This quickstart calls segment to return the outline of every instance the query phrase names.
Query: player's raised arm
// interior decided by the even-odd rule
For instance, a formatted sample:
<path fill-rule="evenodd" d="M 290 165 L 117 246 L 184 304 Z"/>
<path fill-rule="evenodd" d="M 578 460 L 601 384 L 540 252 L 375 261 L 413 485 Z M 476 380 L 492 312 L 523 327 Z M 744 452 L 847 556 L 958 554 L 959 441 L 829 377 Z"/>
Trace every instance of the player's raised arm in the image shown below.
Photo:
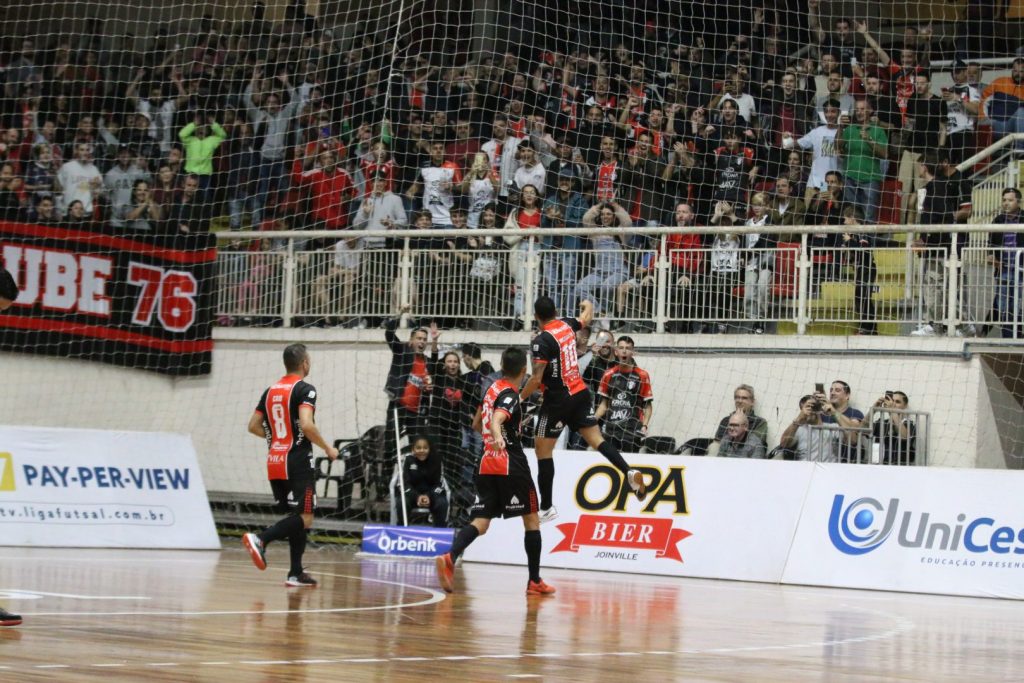
<path fill-rule="evenodd" d="M 338 450 L 326 442 L 320 433 L 318 428 L 313 419 L 313 408 L 308 405 L 301 405 L 299 409 L 299 420 L 302 431 L 311 443 L 321 448 L 333 462 L 338 456 Z"/>
<path fill-rule="evenodd" d="M 532 374 L 520 392 L 520 399 L 525 401 L 539 389 L 542 382 L 546 362 L 534 360 L 532 366 Z"/>
<path fill-rule="evenodd" d="M 580 307 L 580 314 L 578 318 L 579 321 L 583 327 L 589 327 L 593 320 L 593 311 L 594 313 L 593 303 L 589 300 L 582 300 Z"/>

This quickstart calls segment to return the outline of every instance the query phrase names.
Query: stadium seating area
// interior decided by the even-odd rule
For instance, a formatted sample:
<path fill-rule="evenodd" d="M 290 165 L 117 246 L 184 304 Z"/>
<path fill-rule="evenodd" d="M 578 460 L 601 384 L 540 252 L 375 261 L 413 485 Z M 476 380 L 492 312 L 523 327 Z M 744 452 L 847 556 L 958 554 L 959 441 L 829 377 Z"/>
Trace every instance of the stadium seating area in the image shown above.
<path fill-rule="evenodd" d="M 601 31 L 596 20 L 565 26 L 560 2 L 549 8 L 555 27 L 508 51 L 470 53 L 471 27 L 445 27 L 456 50 L 445 59 L 391 25 L 349 40 L 295 2 L 278 21 L 270 22 L 259 4 L 251 17 L 232 23 L 203 18 L 192 32 L 170 36 L 164 27 L 127 50 L 97 22 L 94 33 L 4 36 L 0 216 L 45 225 L 96 226 L 119 235 L 164 241 L 207 231 L 331 229 L 342 239 L 293 239 L 292 249 L 301 255 L 288 324 L 365 326 L 410 303 L 418 315 L 451 327 L 490 316 L 520 326 L 525 294 L 546 291 L 569 309 L 581 298 L 593 299 L 606 326 L 683 331 L 777 331 L 800 287 L 793 226 L 808 226 L 811 236 L 801 255 L 814 261 L 807 306 L 840 332 L 877 333 L 876 318 L 927 327 L 928 313 L 905 314 L 923 297 L 922 260 L 947 258 L 948 251 L 901 260 L 906 234 L 882 235 L 859 226 L 911 223 L 953 225 L 969 221 L 974 182 L 1004 167 L 963 162 L 1007 130 L 1003 80 L 1024 74 L 1024 62 L 1004 65 L 1016 74 L 989 82 L 978 58 L 1011 55 L 1001 40 L 976 41 L 970 20 L 948 25 L 946 31 L 824 15 L 818 1 L 794 11 L 786 4 L 740 16 L 702 16 L 676 5 L 644 22 L 615 20 L 616 31 Z M 278 324 L 284 242 L 224 238 L 220 263 L 218 310 L 220 324 Z M 521 227 L 590 228 L 680 226 L 681 235 L 520 238 Z M 362 236 L 362 229 L 455 228 L 462 236 L 391 239 Z M 949 60 L 952 86 L 936 88 L 938 60 Z M 669 285 L 658 294 L 656 267 L 670 261 Z M 472 236 L 480 227 L 507 230 L 502 238 Z M 411 250 L 413 274 L 401 276 L 397 264 Z M 453 287 L 467 292 L 467 302 L 447 306 Z M 949 237 L 912 245 L 948 249 Z M 813 227 L 842 225 L 850 230 L 814 233 Z M 764 226 L 732 235 L 727 226 Z"/>

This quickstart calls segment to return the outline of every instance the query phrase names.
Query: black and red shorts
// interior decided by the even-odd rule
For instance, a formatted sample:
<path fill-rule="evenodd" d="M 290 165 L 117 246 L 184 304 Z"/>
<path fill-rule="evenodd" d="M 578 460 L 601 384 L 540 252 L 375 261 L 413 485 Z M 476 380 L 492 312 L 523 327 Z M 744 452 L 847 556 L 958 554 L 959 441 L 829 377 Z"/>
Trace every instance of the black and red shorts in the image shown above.
<path fill-rule="evenodd" d="M 475 480 L 477 496 L 470 511 L 470 518 L 484 518 L 491 519 L 500 517 L 510 518 L 538 512 L 538 500 L 532 477 L 528 474 L 514 470 L 508 475 L 476 475 Z"/>
<path fill-rule="evenodd" d="M 597 425 L 598 421 L 595 415 L 591 391 L 587 389 L 568 396 L 550 397 L 546 395 L 539 411 L 536 432 L 536 437 L 555 439 L 559 437 L 562 431 L 566 426 L 577 432 L 581 429 Z"/>
<path fill-rule="evenodd" d="M 312 514 L 316 508 L 316 497 L 313 473 L 311 469 L 308 476 L 299 476 L 286 479 L 274 479 L 269 481 L 275 500 L 278 513 Z"/>

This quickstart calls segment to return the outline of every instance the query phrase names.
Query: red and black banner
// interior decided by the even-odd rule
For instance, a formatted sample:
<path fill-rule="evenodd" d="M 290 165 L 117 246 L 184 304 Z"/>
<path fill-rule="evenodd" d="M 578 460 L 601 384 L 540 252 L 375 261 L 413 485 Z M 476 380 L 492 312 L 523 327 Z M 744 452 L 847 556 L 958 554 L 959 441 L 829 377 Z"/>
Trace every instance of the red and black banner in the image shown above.
<path fill-rule="evenodd" d="M 97 360 L 121 366 L 150 370 L 172 375 L 202 375 L 210 373 L 212 352 L 211 323 L 216 256 L 215 237 L 209 234 L 182 236 L 167 240 L 120 236 L 104 230 L 77 227 L 69 228 L 0 221 L 0 263 L 12 273 L 21 293 L 12 308 L 0 315 L 0 350 Z"/>

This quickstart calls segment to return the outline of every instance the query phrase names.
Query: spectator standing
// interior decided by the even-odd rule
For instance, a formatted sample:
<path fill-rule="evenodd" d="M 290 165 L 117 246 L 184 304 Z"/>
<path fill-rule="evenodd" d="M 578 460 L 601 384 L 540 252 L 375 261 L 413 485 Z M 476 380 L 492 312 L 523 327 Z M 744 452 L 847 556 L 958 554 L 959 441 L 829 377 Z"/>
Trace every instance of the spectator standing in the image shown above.
<path fill-rule="evenodd" d="M 881 127 L 872 123 L 871 119 L 873 114 L 870 103 L 866 98 L 854 102 L 853 122 L 841 121 L 836 137 L 838 153 L 843 158 L 845 168 L 844 201 L 848 206 L 858 206 L 868 224 L 875 224 L 880 203 L 881 185 L 884 175 L 882 163 L 888 156 L 888 137 Z"/>
<path fill-rule="evenodd" d="M 126 215 L 136 204 L 136 194 L 135 189 L 138 181 L 149 181 L 149 174 L 134 163 L 134 152 L 128 145 L 121 145 L 117 153 L 117 162 L 106 174 L 104 178 L 104 187 L 111 209 L 110 226 L 118 228 L 126 227 Z"/>
<path fill-rule="evenodd" d="M 462 115 L 459 115 L 454 126 L 454 139 L 446 145 L 446 159 L 456 164 L 462 171 L 467 173 L 474 162 L 476 156 L 481 150 L 481 145 L 479 139 L 473 135 L 473 129 L 470 120 Z"/>
<path fill-rule="evenodd" d="M 188 98 L 180 68 L 174 66 L 170 71 L 170 83 L 175 87 L 175 98 L 167 97 L 165 91 L 166 84 L 155 80 L 147 84 L 141 83 L 147 74 L 146 68 L 139 68 L 133 80 L 129 85 L 125 93 L 126 100 L 135 106 L 136 112 L 147 115 L 150 122 L 150 135 L 158 144 L 162 153 L 166 154 L 172 146 L 172 134 L 175 116 L 179 106 L 184 105 Z"/>
<path fill-rule="evenodd" d="M 535 188 L 540 198 L 544 196 L 547 171 L 539 157 L 532 141 L 525 139 L 518 145 L 519 165 L 514 174 L 514 191 L 522 191 L 526 186 L 531 185 Z M 513 193 L 509 194 L 511 200 Z"/>
<path fill-rule="evenodd" d="M 396 317 L 385 323 L 385 340 L 392 354 L 392 358 L 385 385 L 385 392 L 388 398 L 385 435 L 384 458 L 390 458 L 396 453 L 395 420 L 397 415 L 399 428 L 408 433 L 414 433 L 422 427 L 421 411 L 427 409 L 431 381 L 427 357 L 424 352 L 428 342 L 428 331 L 420 327 L 412 329 L 407 343 L 400 342 L 395 332 L 401 319 Z"/>
<path fill-rule="evenodd" d="M 260 162 L 257 185 L 256 208 L 253 218 L 253 224 L 259 224 L 271 190 L 282 194 L 286 187 L 282 186 L 286 179 L 286 157 L 288 145 L 287 138 L 289 126 L 299 102 L 297 92 L 291 91 L 288 105 L 282 105 L 282 95 L 277 92 L 264 92 L 263 78 L 264 66 L 258 63 L 253 71 L 253 78 L 243 94 L 243 102 L 246 106 L 249 119 L 254 127 L 255 148 L 259 152 Z M 282 83 L 286 90 L 290 90 L 286 74 Z"/>
<path fill-rule="evenodd" d="M 152 191 L 153 198 L 161 209 L 161 214 L 165 217 L 169 216 L 171 208 L 176 203 L 181 192 L 178 181 L 178 176 L 168 165 L 162 164 L 157 173 Z"/>
<path fill-rule="evenodd" d="M 828 124 L 825 114 L 825 108 L 831 102 L 838 103 L 841 115 L 844 111 L 847 115 L 853 110 L 854 97 L 844 91 L 845 82 L 843 76 L 839 70 L 832 70 L 827 76 L 827 91 L 816 98 L 815 111 L 820 124 Z"/>
<path fill-rule="evenodd" d="M 925 71 L 921 71 L 915 76 L 916 86 L 915 95 L 908 100 L 904 128 L 904 150 L 901 156 L 898 173 L 903 192 L 902 212 L 905 222 L 912 222 L 915 214 L 915 204 L 912 199 L 918 188 L 918 163 L 922 154 L 944 148 L 946 144 L 946 129 L 948 117 L 946 103 L 931 91 L 930 75 Z"/>
<path fill-rule="evenodd" d="M 490 168 L 489 162 L 486 154 L 482 152 L 475 155 L 471 165 L 461 183 L 461 193 L 466 197 L 468 206 L 467 221 L 470 228 L 477 228 L 480 224 L 480 218 L 484 208 L 495 201 L 500 184 L 497 172 Z"/>
<path fill-rule="evenodd" d="M 776 174 L 779 168 L 785 165 L 784 139 L 789 138 L 795 140 L 803 137 L 815 127 L 813 110 L 808 101 L 807 93 L 797 88 L 797 77 L 795 73 L 787 72 L 781 77 L 781 86 L 772 90 L 768 102 L 766 138 L 769 146 L 772 168 L 769 173 Z"/>
<path fill-rule="evenodd" d="M 967 65 L 961 60 L 956 60 L 952 69 L 953 87 L 941 89 L 941 97 L 946 102 L 947 120 L 947 144 L 952 164 L 957 165 L 975 152 L 975 130 L 981 103 L 981 96 L 979 90 L 968 83 Z"/>
<path fill-rule="evenodd" d="M 889 55 L 877 42 L 868 30 L 866 22 L 858 22 L 856 29 L 868 45 L 877 53 L 879 63 L 891 81 L 890 93 L 894 96 L 897 108 L 905 119 L 909 99 L 916 93 L 916 76 L 922 69 L 919 64 L 917 51 L 914 47 L 904 45 L 900 52 L 898 64 L 893 62 Z"/>
<path fill-rule="evenodd" d="M 990 233 L 990 247 L 999 250 L 989 257 L 991 262 L 995 267 L 996 289 L 994 311 L 998 320 L 1002 323 L 1001 332 L 1002 338 L 1018 338 L 1024 335 L 1013 325 L 1020 322 L 1021 293 L 1018 288 L 1019 280 L 1016 270 L 1019 251 L 1024 248 L 1024 241 L 1019 227 L 1000 233 Z M 1017 226 L 1024 222 L 1021 211 L 1021 191 L 1016 188 L 1005 188 L 1002 194 L 1001 204 L 1002 212 L 993 219 L 993 223 Z"/>
<path fill-rule="evenodd" d="M 776 180 L 771 205 L 772 224 L 785 226 L 794 225 L 801 225 L 807 212 L 805 202 L 794 194 L 793 183 L 788 176 L 781 176 Z"/>
<path fill-rule="evenodd" d="M 230 229 L 237 230 L 243 226 L 243 216 L 247 211 L 251 222 L 255 206 L 256 178 L 259 166 L 258 153 L 254 150 L 253 143 L 252 125 L 242 119 L 238 119 L 226 125 L 228 137 L 221 151 L 221 156 L 227 167 L 226 189 Z M 170 168 L 161 164 L 159 175 L 163 176 L 164 168 Z M 164 182 L 162 177 L 159 182 Z"/>
<path fill-rule="evenodd" d="M 166 232 L 171 235 L 180 235 L 199 234 L 207 232 L 209 228 L 208 206 L 202 199 L 200 192 L 200 182 L 197 176 L 189 175 L 184 178 L 181 193 L 176 202 L 171 208 L 167 221 Z"/>
<path fill-rule="evenodd" d="M 602 431 L 620 451 L 639 452 L 647 435 L 653 411 L 653 394 L 649 373 L 636 365 L 634 354 L 635 343 L 631 337 L 621 336 L 616 343 L 615 352 L 616 364 L 603 375 L 598 392 L 598 403 L 595 415 L 602 425 Z"/>
<path fill-rule="evenodd" d="M 924 224 L 946 226 L 958 223 L 966 223 L 972 212 L 971 196 L 972 186 L 949 162 L 948 155 L 941 153 L 924 155 L 919 163 L 918 217 L 916 221 Z M 945 299 L 946 263 L 954 247 L 959 248 L 966 242 L 965 235 L 961 235 L 954 246 L 953 233 L 945 228 L 938 232 L 923 232 L 917 235 L 913 245 L 919 251 L 922 264 L 922 275 L 921 296 L 923 308 L 921 314 L 922 324 L 912 332 L 911 336 L 932 336 L 943 329 L 940 322 L 947 316 L 943 306 Z"/>
<path fill-rule="evenodd" d="M 450 472 L 461 470 L 461 452 L 464 430 L 471 428 L 475 408 L 479 402 L 479 398 L 474 392 L 479 392 L 479 385 L 474 386 L 467 377 L 460 372 L 461 366 L 459 353 L 454 350 L 448 350 L 439 361 L 437 352 L 433 351 L 431 357 L 432 381 L 432 393 L 430 401 L 428 424 L 436 439 L 441 455 Z"/>
<path fill-rule="evenodd" d="M 443 141 L 435 140 L 430 143 L 430 162 L 419 171 L 419 177 L 407 191 L 407 196 L 411 201 L 422 192 L 422 208 L 430 213 L 432 225 L 437 228 L 451 228 L 451 210 L 455 202 L 454 191 L 462 181 L 462 172 L 458 165 L 445 159 L 445 146 Z"/>
<path fill-rule="evenodd" d="M 311 214 L 314 229 L 327 230 L 343 230 L 348 226 L 349 214 L 349 203 L 358 195 L 349 173 L 339 164 L 335 151 L 327 149 L 317 155 L 317 164 L 294 179 L 296 185 L 309 188 L 311 203 Z"/>
<path fill-rule="evenodd" d="M 630 207 L 630 217 L 634 224 L 649 227 L 657 227 L 665 221 L 666 205 L 665 182 L 669 176 L 665 162 L 655 154 L 652 145 L 652 132 L 645 130 L 637 134 L 635 147 L 631 150 L 622 166 L 621 185 L 625 204 Z M 643 236 L 635 235 L 629 243 L 639 248 L 646 247 L 646 240 Z"/>
<path fill-rule="evenodd" d="M 494 117 L 492 128 L 492 139 L 482 145 L 482 151 L 487 154 L 492 169 L 497 173 L 499 180 L 498 196 L 501 203 L 500 212 L 504 216 L 508 209 L 509 192 L 515 181 L 515 173 L 519 166 L 518 153 L 518 147 L 522 143 L 522 139 L 508 135 L 508 120 L 503 114 L 499 114 Z"/>
<path fill-rule="evenodd" d="M 847 262 L 853 266 L 855 286 L 854 299 L 858 322 L 857 335 L 876 335 L 875 308 L 872 296 L 875 290 L 876 267 L 872 249 L 875 243 L 875 235 L 858 230 L 863 224 L 863 213 L 859 207 L 846 206 L 843 211 L 843 223 L 848 231 L 842 235 L 842 246 L 847 248 Z"/>
<path fill-rule="evenodd" d="M 838 170 L 838 153 L 836 145 L 836 140 L 840 110 L 839 102 L 833 99 L 825 103 L 824 110 L 825 123 L 816 127 L 806 135 L 796 140 L 795 144 L 803 150 L 812 150 L 812 160 L 810 173 L 805 191 L 804 201 L 809 203 L 816 192 L 822 191 L 827 188 L 826 176 L 829 172 Z M 793 143 L 784 141 L 784 147 L 791 148 Z"/>
<path fill-rule="evenodd" d="M 577 305 L 575 286 L 577 279 L 578 252 L 582 247 L 582 239 L 574 235 L 557 235 L 542 238 L 543 278 L 548 294 L 554 301 L 558 310 L 571 310 Z M 566 166 L 558 172 L 554 191 L 545 199 L 542 211 L 541 228 L 579 228 L 587 209 L 586 202 L 577 187 L 577 179 L 571 166 Z"/>
<path fill-rule="evenodd" d="M 623 252 L 626 241 L 625 234 L 618 235 L 595 235 L 590 238 L 595 258 L 594 269 L 578 282 L 577 289 L 580 299 L 593 303 L 600 316 L 611 317 L 619 313 L 615 308 L 615 296 L 618 286 L 630 278 Z M 632 228 L 632 222 L 626 210 L 615 202 L 606 202 L 591 207 L 581 219 L 585 228 L 606 227 Z"/>
<path fill-rule="evenodd" d="M 388 248 L 387 238 L 382 237 L 362 237 L 360 243 L 363 254 L 360 265 L 361 271 L 360 282 L 363 287 L 371 310 L 382 310 L 387 303 L 390 286 L 396 274 L 397 264 L 397 254 Z M 355 212 L 352 225 L 354 230 L 381 230 L 404 229 L 409 223 L 402 199 L 387 189 L 391 179 L 386 172 L 380 172 L 372 181 L 372 189 Z"/>
<path fill-rule="evenodd" d="M 15 173 L 13 163 L 7 162 L 0 165 L 0 216 L 7 220 L 19 220 L 23 217 L 23 213 L 28 205 L 28 197 L 21 179 Z"/>
<path fill-rule="evenodd" d="M 704 313 L 701 304 L 701 293 L 707 288 L 708 262 L 706 251 L 706 239 L 704 235 L 692 232 L 681 232 L 668 235 L 666 242 L 666 249 L 671 268 L 669 286 L 672 293 L 671 301 L 670 318 L 683 319 L 670 321 L 666 326 L 668 332 L 674 333 L 691 331 L 698 332 L 705 326 L 702 320 Z M 692 208 L 687 202 L 677 204 L 674 214 L 674 223 L 676 227 L 684 229 L 691 228 L 695 225 L 696 216 Z"/>
<path fill-rule="evenodd" d="M 160 230 L 162 216 L 160 207 L 153 198 L 148 180 L 140 178 L 132 185 L 132 201 L 115 208 L 111 224 L 115 226 L 114 219 L 118 220 L 116 226 L 123 228 L 129 233 L 157 234 Z"/>
<path fill-rule="evenodd" d="M 205 193 L 210 187 L 213 174 L 213 157 L 216 150 L 227 138 L 227 134 L 213 116 L 205 117 L 199 116 L 179 131 L 179 138 L 185 148 L 185 161 L 184 168 L 186 173 L 193 174 L 199 178 L 201 192 Z"/>
<path fill-rule="evenodd" d="M 765 330 L 763 320 L 767 312 L 769 290 L 772 280 L 776 248 L 778 243 L 775 235 L 769 232 L 744 234 L 744 271 L 744 305 L 748 319 L 755 321 L 752 330 L 755 334 L 763 334 Z M 766 193 L 758 192 L 751 198 L 750 213 L 745 223 L 747 226 L 764 228 L 771 225 L 771 216 Z"/>
<path fill-rule="evenodd" d="M 54 165 L 52 152 L 48 145 L 37 145 L 32 148 L 32 158 L 31 162 L 23 166 L 26 191 L 30 193 L 35 202 L 44 197 L 54 197 L 56 185 L 56 169 Z"/>
<path fill-rule="evenodd" d="M 66 211 L 74 201 L 81 202 L 83 210 L 88 214 L 92 214 L 94 207 L 94 200 L 102 191 L 103 179 L 99 170 L 93 162 L 91 145 L 83 143 L 75 146 L 75 158 L 63 164 L 57 174 L 57 184 L 61 192 L 59 205 Z"/>
<path fill-rule="evenodd" d="M 509 269 L 514 281 L 514 313 L 516 320 L 514 324 L 518 330 L 526 323 L 524 298 L 527 273 L 529 244 L 537 242 L 535 237 L 524 238 L 518 230 L 538 228 L 541 226 L 542 213 L 539 192 L 533 185 L 525 185 L 521 191 L 519 208 L 509 214 L 504 227 L 509 233 L 503 237 L 503 241 L 512 249 L 509 256 Z"/>
<path fill-rule="evenodd" d="M 740 249 L 741 245 L 739 237 L 730 231 L 715 235 L 710 254 L 710 277 L 708 283 L 708 302 L 707 319 L 717 333 L 727 332 L 727 325 L 734 323 L 734 289 L 740 285 L 741 254 Z M 731 205 L 727 202 L 717 201 L 710 223 L 729 228 L 739 222 Z"/>
<path fill-rule="evenodd" d="M 606 136 L 600 140 L 600 154 L 595 175 L 594 197 L 596 201 L 613 202 L 620 196 L 621 167 L 617 153 L 616 143 L 614 137 Z"/>

